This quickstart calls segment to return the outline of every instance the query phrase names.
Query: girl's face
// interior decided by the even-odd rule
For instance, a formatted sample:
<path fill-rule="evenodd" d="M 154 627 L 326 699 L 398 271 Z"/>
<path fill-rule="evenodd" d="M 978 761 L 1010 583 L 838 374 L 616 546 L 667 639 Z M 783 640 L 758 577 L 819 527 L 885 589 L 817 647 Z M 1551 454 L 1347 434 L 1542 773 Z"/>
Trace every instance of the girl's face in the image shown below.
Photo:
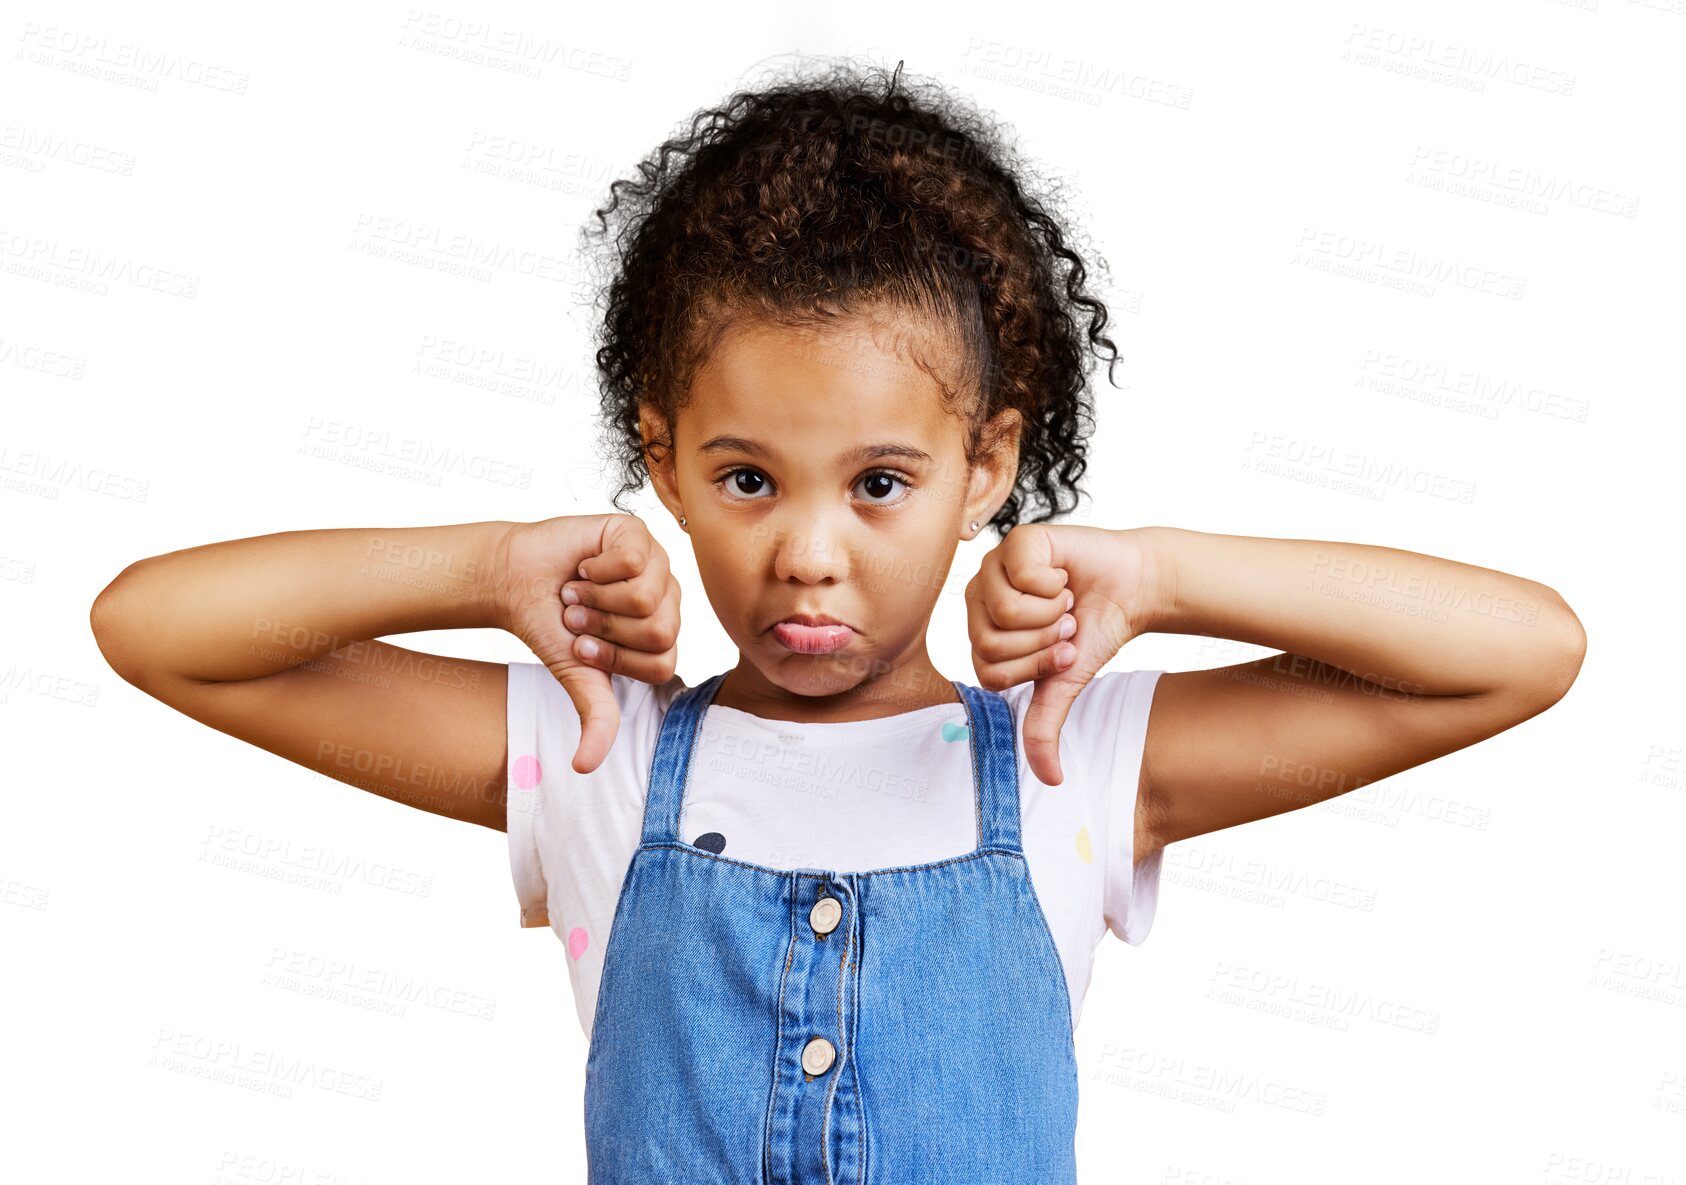
<path fill-rule="evenodd" d="M 924 632 L 960 539 L 973 536 L 969 522 L 986 523 L 1010 493 L 1017 466 L 1017 412 L 1002 412 L 1003 444 L 974 468 L 965 462 L 965 423 L 941 404 L 935 381 L 894 347 L 895 326 L 853 320 L 820 330 L 797 330 L 759 322 L 729 332 L 700 371 L 672 430 L 672 452 L 651 474 L 658 492 L 672 513 L 686 517 L 704 587 L 721 624 L 743 655 L 736 675 L 740 699 L 774 706 L 796 697 L 840 696 L 844 708 L 879 702 L 941 702 L 955 698 L 926 657 Z M 660 424 L 645 410 L 645 438 Z"/>

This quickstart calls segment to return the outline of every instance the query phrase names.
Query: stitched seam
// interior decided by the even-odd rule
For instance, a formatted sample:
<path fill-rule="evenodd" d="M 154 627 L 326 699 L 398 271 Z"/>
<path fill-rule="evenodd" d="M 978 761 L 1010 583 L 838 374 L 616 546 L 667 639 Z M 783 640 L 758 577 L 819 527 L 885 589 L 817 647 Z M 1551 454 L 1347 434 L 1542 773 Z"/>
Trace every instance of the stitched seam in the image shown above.
<path fill-rule="evenodd" d="M 984 713 L 974 713 L 973 696 L 966 690 L 962 690 L 962 696 L 966 706 L 974 788 L 975 813 L 977 826 L 977 848 L 985 847 L 985 838 L 982 805 L 984 790 L 984 774 L 980 758 L 978 717 Z"/>
<path fill-rule="evenodd" d="M 1017 759 L 1018 738 L 1015 718 L 1010 704 L 997 693 L 990 693 L 996 695 L 1000 710 L 997 714 L 1004 720 L 1004 730 L 1006 755 L 1004 783 L 1010 790 L 1013 815 L 1011 845 L 1022 853 L 1023 843 L 1022 794 Z"/>
<path fill-rule="evenodd" d="M 1020 859 L 1024 865 L 1024 876 L 1041 928 L 1054 957 L 1053 961 L 1059 974 L 1060 995 L 1065 1002 L 1068 1019 L 1068 1031 L 1074 1034 L 1075 1024 L 1071 1004 L 1069 976 L 1035 887 L 1034 880 L 1027 860 L 1021 854 Z"/>
<path fill-rule="evenodd" d="M 858 1137 L 857 1146 L 858 1182 L 864 1185 L 866 1172 L 867 1136 L 867 1126 L 865 1114 L 865 1098 L 861 1088 L 858 1062 L 851 1056 L 850 1067 L 853 1076 L 858 1123 Z M 861 957 L 856 957 L 853 974 L 853 993 L 850 1000 L 854 1024 L 851 1030 L 851 1049 L 858 1041 L 860 998 L 860 983 Z M 860 929 L 862 940 L 861 946 L 864 951 L 864 915 L 860 905 L 858 884 L 851 880 L 851 889 L 856 903 L 855 926 Z"/>
<path fill-rule="evenodd" d="M 767 1116 L 764 1125 L 762 1171 L 764 1180 L 771 1175 L 770 1155 L 771 1130 L 776 1100 L 783 1040 L 783 1007 L 789 971 L 794 958 L 795 936 L 794 912 L 797 904 L 797 896 L 793 883 L 792 906 L 792 931 L 787 947 L 787 959 L 781 977 L 775 1023 L 775 1053 L 772 1062 L 772 1081 L 769 1093 Z"/>
<path fill-rule="evenodd" d="M 837 1000 L 837 1022 L 839 1038 L 839 1056 L 848 1061 L 848 1040 L 844 1029 L 842 1004 L 849 963 L 848 958 L 852 946 L 853 930 L 852 924 L 846 936 L 846 944 L 841 961 L 839 973 Z M 843 1066 L 839 1064 L 828 1087 L 825 1109 L 822 1121 L 820 1156 L 826 1175 L 828 1185 L 832 1185 L 833 1181 L 829 1158 L 828 1133 L 833 1102 Z"/>
<path fill-rule="evenodd" d="M 618 945 L 615 940 L 617 929 L 625 912 L 621 907 L 625 900 L 627 888 L 631 881 L 639 848 L 629 858 L 627 868 L 623 876 L 621 888 L 612 917 L 610 930 L 604 946 L 603 963 L 599 970 L 599 988 L 593 1011 L 592 1034 L 588 1046 L 588 1062 L 591 1048 L 597 1044 L 598 1025 L 605 1009 L 605 993 L 602 989 L 611 972 L 610 958 L 618 952 Z"/>
<path fill-rule="evenodd" d="M 973 860 L 985 855 L 997 854 L 1024 857 L 1022 850 L 1004 846 L 990 846 L 962 855 L 927 864 L 890 867 L 849 874 L 859 878 L 921 872 Z M 691 855 L 733 865 L 783 878 L 790 876 L 793 870 L 779 869 L 722 856 L 679 840 L 671 841 L 657 841 L 640 845 L 639 850 L 671 849 L 681 851 Z M 827 879 L 809 874 L 811 879 L 822 880 Z"/>

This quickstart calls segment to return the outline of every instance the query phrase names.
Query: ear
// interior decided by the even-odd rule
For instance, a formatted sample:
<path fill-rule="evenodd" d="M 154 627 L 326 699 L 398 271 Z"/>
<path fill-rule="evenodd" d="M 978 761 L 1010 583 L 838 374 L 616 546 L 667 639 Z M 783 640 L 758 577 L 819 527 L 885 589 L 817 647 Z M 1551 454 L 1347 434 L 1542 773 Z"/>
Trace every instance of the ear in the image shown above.
<path fill-rule="evenodd" d="M 671 427 L 660 409 L 651 403 L 641 402 L 639 408 L 639 426 L 643 443 L 645 464 L 653 488 L 664 505 L 677 519 L 682 513 L 682 502 L 678 495 L 677 478 L 673 461 L 674 451 Z"/>
<path fill-rule="evenodd" d="M 1019 441 L 1022 424 L 1020 413 L 1014 408 L 1004 408 L 983 427 L 980 437 L 980 456 L 971 469 L 967 496 L 963 509 L 962 532 L 966 531 L 970 522 L 987 523 L 1007 500 L 1017 479 L 1019 458 Z"/>

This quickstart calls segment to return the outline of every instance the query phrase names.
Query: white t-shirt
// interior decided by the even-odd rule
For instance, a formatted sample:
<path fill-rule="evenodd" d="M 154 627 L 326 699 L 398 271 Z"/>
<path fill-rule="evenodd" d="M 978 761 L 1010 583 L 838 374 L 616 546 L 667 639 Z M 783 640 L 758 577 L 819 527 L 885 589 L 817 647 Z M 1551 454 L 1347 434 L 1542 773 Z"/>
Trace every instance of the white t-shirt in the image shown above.
<path fill-rule="evenodd" d="M 872 720 L 810 724 L 770 720 L 716 703 L 707 707 L 691 758 L 680 821 L 681 838 L 726 856 L 779 868 L 808 867 L 847 872 L 935 861 L 972 852 L 978 842 L 971 761 L 965 707 L 957 701 Z M 628 864 L 641 836 L 648 774 L 666 707 L 686 685 L 678 676 L 658 687 L 615 674 L 610 678 L 621 710 L 621 726 L 603 763 L 589 775 L 577 774 L 570 765 L 580 734 L 577 710 L 547 667 L 536 663 L 508 663 L 508 839 L 522 927 L 550 926 L 565 946 L 579 1021 L 589 1041 L 604 952 Z M 1155 915 L 1162 851 L 1135 866 L 1133 848 L 1136 799 L 1149 710 L 1159 671 L 1102 672 L 1079 692 L 1060 735 L 1061 785 L 1048 787 L 1031 771 L 1024 752 L 1021 727 L 1034 685 L 1027 681 L 1001 692 L 1013 710 L 1020 785 L 1022 848 L 1065 972 L 1074 1025 L 1091 975 L 1095 949 L 1108 929 L 1128 944 L 1141 945 Z"/>

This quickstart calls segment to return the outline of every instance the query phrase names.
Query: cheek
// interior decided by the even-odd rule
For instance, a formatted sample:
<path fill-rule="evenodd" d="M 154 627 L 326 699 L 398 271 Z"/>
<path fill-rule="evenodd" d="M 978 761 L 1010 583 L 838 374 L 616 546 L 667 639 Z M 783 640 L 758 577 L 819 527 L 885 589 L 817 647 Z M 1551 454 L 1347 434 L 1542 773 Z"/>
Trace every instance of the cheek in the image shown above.
<path fill-rule="evenodd" d="M 752 527 L 741 531 L 717 528 L 703 532 L 692 531 L 693 554 L 698 573 L 705 585 L 723 588 L 739 589 L 756 583 L 769 568 L 772 561 L 763 533 Z"/>
<path fill-rule="evenodd" d="M 893 604 L 902 609 L 924 611 L 930 608 L 941 594 L 946 573 L 944 542 L 947 537 L 946 528 L 940 524 L 936 531 L 924 530 L 897 540 L 894 545 L 884 544 L 872 559 L 864 576 L 871 584 L 874 594 L 886 604 Z"/>

